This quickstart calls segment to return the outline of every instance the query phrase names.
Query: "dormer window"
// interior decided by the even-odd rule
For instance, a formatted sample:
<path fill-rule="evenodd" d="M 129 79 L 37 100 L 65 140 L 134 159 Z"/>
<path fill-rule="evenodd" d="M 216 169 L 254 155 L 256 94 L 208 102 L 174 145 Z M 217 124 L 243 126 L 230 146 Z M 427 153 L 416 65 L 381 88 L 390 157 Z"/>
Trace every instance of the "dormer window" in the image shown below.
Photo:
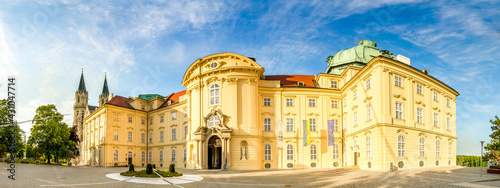
<path fill-rule="evenodd" d="M 302 87 L 304 87 L 304 83 L 303 82 L 299 82 L 298 81 L 297 86 Z"/>
<path fill-rule="evenodd" d="M 210 64 L 210 68 L 212 68 L 212 69 L 217 67 L 218 65 L 218 63 L 217 62 L 213 62 Z"/>

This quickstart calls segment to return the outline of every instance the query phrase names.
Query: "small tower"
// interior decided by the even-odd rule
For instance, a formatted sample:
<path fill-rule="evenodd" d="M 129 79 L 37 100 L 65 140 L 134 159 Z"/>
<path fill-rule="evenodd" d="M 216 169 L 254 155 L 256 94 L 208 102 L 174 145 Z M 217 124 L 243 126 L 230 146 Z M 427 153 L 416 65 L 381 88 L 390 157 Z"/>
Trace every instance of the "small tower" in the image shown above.
<path fill-rule="evenodd" d="M 105 78 L 103 86 L 102 92 L 99 96 L 99 107 L 100 107 L 106 103 L 109 99 L 109 94 L 110 96 L 107 82 L 106 74 L 105 73 Z"/>
<path fill-rule="evenodd" d="M 82 149 L 83 149 L 82 145 L 83 141 L 83 120 L 85 116 L 85 112 L 87 111 L 88 107 L 88 93 L 86 89 L 85 84 L 83 72 L 83 68 L 82 70 L 81 77 L 77 91 L 75 93 L 74 114 L 73 128 L 74 127 L 76 127 L 77 134 L 80 141 L 80 144 L 77 146 L 80 150 L 80 154 L 82 154 L 81 148 Z"/>

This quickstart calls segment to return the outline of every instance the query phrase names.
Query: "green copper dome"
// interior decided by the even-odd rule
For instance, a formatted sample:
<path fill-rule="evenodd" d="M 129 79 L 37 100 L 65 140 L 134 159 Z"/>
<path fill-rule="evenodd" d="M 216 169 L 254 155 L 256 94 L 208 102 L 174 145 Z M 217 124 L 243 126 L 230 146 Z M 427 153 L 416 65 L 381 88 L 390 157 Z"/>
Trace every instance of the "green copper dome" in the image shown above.
<path fill-rule="evenodd" d="M 372 41 L 364 39 L 359 41 L 359 45 L 349 49 L 342 50 L 338 52 L 333 56 L 329 56 L 327 59 L 328 69 L 327 67 L 326 73 L 331 74 L 335 74 L 340 75 L 348 66 L 352 66 L 362 68 L 371 60 L 375 57 L 382 56 L 393 59 L 397 58 L 390 52 L 386 50 L 379 50 L 377 47 L 377 43 Z"/>

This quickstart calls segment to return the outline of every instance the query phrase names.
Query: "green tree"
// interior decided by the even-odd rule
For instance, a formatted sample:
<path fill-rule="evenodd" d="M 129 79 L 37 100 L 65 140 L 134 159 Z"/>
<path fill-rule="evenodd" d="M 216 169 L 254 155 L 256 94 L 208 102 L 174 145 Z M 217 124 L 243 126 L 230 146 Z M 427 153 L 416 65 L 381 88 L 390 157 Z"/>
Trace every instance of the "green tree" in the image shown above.
<path fill-rule="evenodd" d="M 25 148 L 24 144 L 22 140 L 22 136 L 25 132 L 16 124 L 12 126 L 13 125 L 9 125 L 8 112 L 8 100 L 6 99 L 1 99 L 0 102 L 0 125 L 4 125 L 0 127 L 0 144 L 4 144 L 7 148 L 6 152 L 10 153 L 11 154 L 17 154 L 22 150 Z M 14 139 L 16 143 L 14 147 L 10 147 L 11 143 L 11 142 Z M 14 132 L 14 137 L 12 136 L 12 132 Z"/>
<path fill-rule="evenodd" d="M 66 123 L 62 122 L 64 116 L 58 112 L 54 104 L 52 104 L 37 107 L 36 114 L 33 119 L 34 126 L 31 129 L 31 135 L 29 139 L 29 144 L 37 145 L 43 153 L 47 159 L 49 164 L 53 155 L 57 164 L 59 157 L 63 157 L 67 154 L 67 150 L 74 147 L 75 143 L 69 139 L 70 134 L 68 126 Z"/>
<path fill-rule="evenodd" d="M 33 157 L 36 159 L 34 160 L 39 160 L 42 154 L 43 153 L 39 147 L 35 147 L 32 149 Z"/>
<path fill-rule="evenodd" d="M 490 120 L 491 125 L 492 124 L 491 128 L 492 130 L 492 134 L 489 135 L 491 139 L 490 143 L 487 144 L 484 148 L 488 151 L 489 155 L 488 155 L 490 160 L 493 160 L 498 162 L 500 159 L 500 120 L 497 115 L 496 117 L 495 115 L 495 119 Z"/>
<path fill-rule="evenodd" d="M 33 152 L 33 146 L 28 144 L 26 147 L 26 158 L 30 159 L 28 158 L 32 158 L 34 157 Z"/>

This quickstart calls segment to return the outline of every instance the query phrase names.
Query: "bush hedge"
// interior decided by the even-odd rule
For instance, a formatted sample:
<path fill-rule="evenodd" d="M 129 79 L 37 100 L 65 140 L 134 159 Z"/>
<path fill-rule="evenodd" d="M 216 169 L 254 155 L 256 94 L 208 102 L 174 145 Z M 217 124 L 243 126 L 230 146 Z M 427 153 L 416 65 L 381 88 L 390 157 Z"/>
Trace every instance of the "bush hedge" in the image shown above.
<path fill-rule="evenodd" d="M 152 174 L 153 173 L 153 169 L 151 164 L 147 164 L 146 173 L 147 174 Z"/>

